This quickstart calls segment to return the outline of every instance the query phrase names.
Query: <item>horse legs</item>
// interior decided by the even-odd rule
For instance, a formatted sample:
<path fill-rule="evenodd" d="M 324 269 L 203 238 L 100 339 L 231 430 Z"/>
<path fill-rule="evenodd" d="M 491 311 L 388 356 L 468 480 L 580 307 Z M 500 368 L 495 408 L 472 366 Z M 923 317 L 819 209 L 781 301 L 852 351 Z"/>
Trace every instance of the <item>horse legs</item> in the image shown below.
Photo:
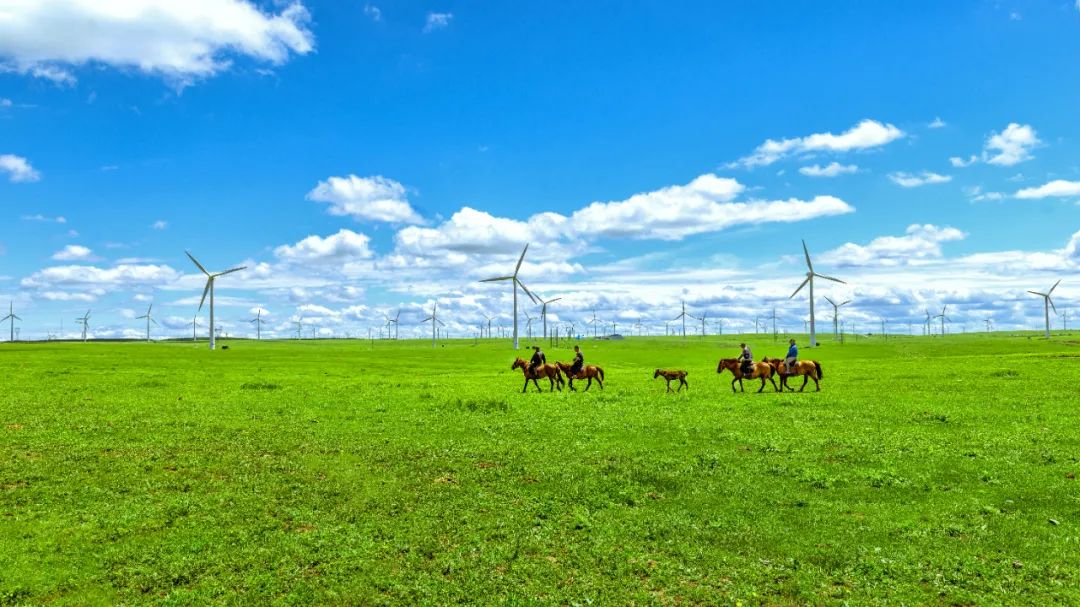
<path fill-rule="evenodd" d="M 539 385 L 537 380 L 538 379 L 534 377 L 532 380 L 534 384 L 538 391 L 538 392 L 542 393 L 542 389 Z"/>
<path fill-rule="evenodd" d="M 528 385 L 530 380 L 528 379 L 530 378 L 526 377 L 525 380 L 524 386 L 522 392 L 523 393 L 525 393 L 527 390 Z"/>
<path fill-rule="evenodd" d="M 589 377 L 587 378 L 588 382 L 585 391 L 587 392 L 591 386 L 592 381 L 592 377 Z"/>
<path fill-rule="evenodd" d="M 550 376 L 548 376 L 549 382 L 549 392 L 553 393 L 555 390 L 555 383 L 554 379 Z"/>
<path fill-rule="evenodd" d="M 734 377 L 731 383 L 731 387 L 734 394 L 736 392 L 735 388 L 735 384 L 738 380 L 738 378 L 736 377 Z"/>
<path fill-rule="evenodd" d="M 680 384 L 678 390 L 680 393 L 684 385 L 688 390 L 688 384 L 684 378 L 680 378 Z"/>
<path fill-rule="evenodd" d="M 760 382 L 761 384 L 759 390 L 756 392 L 760 393 L 764 390 L 766 379 L 766 378 L 763 374 L 760 378 Z"/>
<path fill-rule="evenodd" d="M 673 392 L 670 387 L 670 379 L 666 379 L 667 391 L 668 392 Z"/>
<path fill-rule="evenodd" d="M 799 392 L 803 392 L 810 378 L 806 375 L 803 376 L 804 380 L 804 381 L 802 385 L 799 390 Z"/>
<path fill-rule="evenodd" d="M 772 384 L 776 392 L 781 392 L 782 390 L 777 385 L 774 379 L 770 376 L 768 379 Z M 783 377 L 782 376 L 781 381 L 783 381 Z"/>
<path fill-rule="evenodd" d="M 596 378 L 596 380 L 599 385 L 601 390 L 605 389 L 604 388 L 602 379 L 600 379 L 599 374 Z"/>
<path fill-rule="evenodd" d="M 820 392 L 820 387 L 819 378 L 818 378 L 816 373 L 812 376 L 815 383 L 816 389 L 816 391 Z"/>

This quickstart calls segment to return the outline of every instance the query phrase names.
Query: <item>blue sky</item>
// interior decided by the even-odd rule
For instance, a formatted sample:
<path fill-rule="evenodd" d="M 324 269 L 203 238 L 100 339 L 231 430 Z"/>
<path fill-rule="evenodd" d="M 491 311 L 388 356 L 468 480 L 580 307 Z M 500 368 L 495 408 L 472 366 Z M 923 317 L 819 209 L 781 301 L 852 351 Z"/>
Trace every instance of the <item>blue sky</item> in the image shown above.
<path fill-rule="evenodd" d="M 974 330 L 991 317 L 999 328 L 1032 327 L 1041 317 L 1041 303 L 1023 292 L 1064 279 L 1055 295 L 1060 310 L 1072 306 L 1080 257 L 1080 124 L 1075 119 L 1080 91 L 1080 7 L 1075 2 L 753 3 L 594 3 L 578 6 L 471 3 L 253 2 L 242 0 L 100 2 L 0 0 L 0 203 L 5 214 L 0 296 L 15 302 L 26 337 L 43 337 L 92 307 L 95 336 L 139 335 L 137 316 L 153 300 L 164 335 L 188 334 L 202 285 L 182 251 L 189 249 L 213 268 L 251 267 L 219 283 L 219 316 L 230 333 L 249 333 L 252 310 L 265 309 L 269 334 L 286 335 L 297 316 L 327 334 L 364 334 L 388 312 L 403 308 L 402 332 L 409 335 L 436 298 L 459 335 L 472 332 L 486 313 L 509 325 L 509 289 L 476 282 L 508 271 L 525 242 L 533 243 L 521 278 L 545 297 L 564 296 L 553 316 L 568 323 L 592 317 L 660 328 L 685 298 L 691 310 L 744 329 L 775 306 L 785 326 L 798 327 L 806 314 L 806 298 L 786 299 L 801 280 L 800 239 L 806 239 L 824 272 L 846 279 L 848 286 L 819 286 L 819 294 L 853 299 L 846 316 L 867 326 L 884 316 L 903 330 L 928 309 L 950 304 L 956 330 Z"/>

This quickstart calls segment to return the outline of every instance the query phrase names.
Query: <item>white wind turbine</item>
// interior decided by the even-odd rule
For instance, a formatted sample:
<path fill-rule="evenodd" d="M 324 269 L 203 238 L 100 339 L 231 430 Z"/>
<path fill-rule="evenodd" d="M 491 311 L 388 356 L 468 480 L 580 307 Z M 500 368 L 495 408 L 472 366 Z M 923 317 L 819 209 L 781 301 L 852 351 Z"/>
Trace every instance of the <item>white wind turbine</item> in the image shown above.
<path fill-rule="evenodd" d="M 557 297 L 552 299 L 540 302 L 542 306 L 541 313 L 541 317 L 543 322 L 544 338 L 546 340 L 548 336 L 547 323 L 547 306 L 554 302 L 562 299 L 561 297 Z"/>
<path fill-rule="evenodd" d="M 215 280 L 221 276 L 240 271 L 247 268 L 244 266 L 238 267 L 221 272 L 212 274 L 206 270 L 204 266 L 192 256 L 190 252 L 185 251 L 190 260 L 206 275 L 207 280 L 202 297 L 200 301 L 199 312 L 204 305 L 208 292 L 210 301 L 209 308 L 209 347 L 212 351 L 216 347 L 214 293 Z"/>
<path fill-rule="evenodd" d="M 826 296 L 825 298 L 828 303 L 833 306 L 834 310 L 834 316 L 833 320 L 834 328 L 834 337 L 838 336 L 839 334 L 838 312 L 839 308 L 852 302 L 849 300 L 844 301 L 838 304 L 836 303 L 830 298 Z"/>
<path fill-rule="evenodd" d="M 428 322 L 432 322 L 432 347 L 436 348 L 438 326 L 440 325 L 445 326 L 445 323 L 438 319 L 437 314 L 437 301 L 433 305 L 433 310 L 431 316 L 421 321 L 421 323 Z"/>
<path fill-rule="evenodd" d="M 10 321 L 10 341 L 13 342 L 15 341 L 15 331 L 14 322 L 17 320 L 22 321 L 21 318 L 14 314 L 13 309 L 13 302 L 9 302 L 9 313 L 7 316 L 0 320 L 0 322 L 6 321 Z"/>
<path fill-rule="evenodd" d="M 681 319 L 682 323 L 682 336 L 685 340 L 686 334 L 686 317 L 694 318 L 687 314 L 686 310 L 685 301 L 682 301 L 682 310 L 681 314 L 671 321 L 673 322 Z"/>
<path fill-rule="evenodd" d="M 600 322 L 596 315 L 595 307 L 592 311 L 593 313 L 592 318 L 586 324 L 592 325 L 594 329 L 594 340 L 597 336 L 597 324 Z"/>
<path fill-rule="evenodd" d="M 262 309 L 260 307 L 257 311 L 257 316 L 249 321 L 256 326 L 257 334 L 257 340 L 261 340 L 261 327 L 265 321 L 261 320 L 261 313 Z"/>
<path fill-rule="evenodd" d="M 192 328 L 193 326 L 193 342 L 197 342 L 197 328 L 202 325 L 198 321 L 197 315 L 193 317 Z"/>
<path fill-rule="evenodd" d="M 1056 315 L 1056 307 L 1053 302 L 1051 296 L 1056 287 L 1060 284 L 1061 280 L 1058 280 L 1049 290 L 1048 292 L 1044 293 L 1029 290 L 1028 292 L 1030 293 L 1044 298 L 1045 330 L 1045 336 L 1048 340 L 1050 337 L 1050 310 L 1052 307 Z"/>
<path fill-rule="evenodd" d="M 836 278 L 816 273 L 813 268 L 812 262 L 804 239 L 802 242 L 807 268 L 806 278 L 803 282 L 789 298 L 794 298 L 805 286 L 809 285 L 809 307 L 810 311 L 809 320 L 809 327 L 810 331 L 809 342 L 810 347 L 814 347 L 817 345 L 816 338 L 814 305 L 814 278 L 817 277 L 843 284 L 847 284 L 843 281 Z"/>
<path fill-rule="evenodd" d="M 88 328 L 88 324 L 91 310 L 88 309 L 86 313 L 83 317 L 77 318 L 76 321 L 82 325 L 82 329 L 81 338 L 84 343 L 87 339 Z"/>
<path fill-rule="evenodd" d="M 531 325 L 534 319 L 526 310 L 524 313 L 527 319 L 527 324 L 526 329 L 529 341 L 533 339 L 533 337 Z"/>
<path fill-rule="evenodd" d="M 136 317 L 137 320 L 146 319 L 146 341 L 149 342 L 151 341 L 150 333 L 151 327 L 150 328 L 151 323 L 158 326 L 158 323 L 153 319 L 151 315 L 152 309 L 152 302 L 149 306 L 146 314 L 142 316 Z"/>
<path fill-rule="evenodd" d="M 948 304 L 944 305 L 941 313 L 933 317 L 941 319 L 941 336 L 944 337 L 945 335 L 945 326 L 946 322 L 952 322 L 947 316 L 947 305 Z"/>
<path fill-rule="evenodd" d="M 518 278 L 519 272 L 529 245 L 527 243 L 520 256 L 514 271 L 513 275 L 486 279 L 480 282 L 488 282 L 511 281 L 513 293 L 513 347 L 516 351 L 519 347 L 518 322 L 517 307 L 518 295 L 517 288 L 520 287 L 525 294 L 536 304 L 540 302 L 537 297 L 532 294 Z"/>

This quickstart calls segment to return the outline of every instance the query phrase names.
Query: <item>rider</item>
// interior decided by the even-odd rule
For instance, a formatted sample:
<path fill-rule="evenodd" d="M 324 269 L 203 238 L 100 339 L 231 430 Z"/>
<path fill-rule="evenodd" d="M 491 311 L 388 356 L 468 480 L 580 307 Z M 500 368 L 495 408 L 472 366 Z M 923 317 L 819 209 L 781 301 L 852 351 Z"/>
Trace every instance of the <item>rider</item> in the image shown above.
<path fill-rule="evenodd" d="M 753 356 L 750 347 L 745 343 L 740 343 L 741 353 L 738 359 L 741 363 L 741 367 L 743 375 L 748 375 L 752 373 L 753 369 Z"/>
<path fill-rule="evenodd" d="M 537 367 L 543 364 L 546 364 L 546 357 L 539 347 L 533 346 L 534 353 L 530 361 L 529 368 L 530 374 L 534 374 Z"/>
<path fill-rule="evenodd" d="M 797 363 L 798 351 L 795 339 L 790 339 L 789 343 L 790 346 L 784 361 L 785 372 L 788 374 L 792 373 Z"/>
<path fill-rule="evenodd" d="M 570 370 L 570 375 L 575 376 L 580 373 L 584 365 L 583 353 L 581 351 L 579 346 L 575 344 L 574 348 L 575 354 Z"/>

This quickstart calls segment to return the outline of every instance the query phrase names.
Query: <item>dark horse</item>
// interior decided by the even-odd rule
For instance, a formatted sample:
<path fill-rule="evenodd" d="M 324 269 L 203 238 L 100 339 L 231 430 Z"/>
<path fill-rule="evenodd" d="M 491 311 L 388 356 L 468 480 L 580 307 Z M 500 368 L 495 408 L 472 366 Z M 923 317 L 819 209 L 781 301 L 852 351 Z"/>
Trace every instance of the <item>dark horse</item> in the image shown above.
<path fill-rule="evenodd" d="M 596 380 L 602 390 L 604 388 L 603 383 L 605 376 L 602 368 L 594 365 L 585 365 L 575 376 L 571 371 L 572 364 L 564 362 L 557 362 L 555 363 L 562 372 L 566 374 L 570 390 L 576 391 L 573 385 L 574 379 L 587 379 L 588 381 L 585 391 L 588 391 L 594 379 Z"/>
<path fill-rule="evenodd" d="M 735 382 L 739 382 L 740 391 L 744 391 L 742 381 L 744 379 L 761 379 L 761 386 L 757 393 L 762 392 L 765 386 L 766 378 L 771 383 L 776 391 L 781 391 L 773 378 L 775 370 L 769 363 L 753 363 L 751 374 L 743 374 L 740 360 L 730 359 L 720 359 L 717 369 L 717 373 L 722 373 L 725 369 L 730 370 L 734 377 L 731 384 L 733 392 L 735 392 Z"/>
<path fill-rule="evenodd" d="M 772 366 L 777 372 L 781 379 L 781 390 L 785 387 L 792 391 L 795 389 L 787 384 L 787 379 L 792 376 L 803 376 L 804 382 L 798 391 L 802 392 L 811 378 L 815 383 L 816 391 L 820 391 L 820 381 L 823 377 L 822 367 L 818 361 L 806 360 L 801 360 L 797 361 L 795 366 L 789 369 L 782 359 L 772 358 L 765 358 L 762 360 Z"/>
<path fill-rule="evenodd" d="M 526 392 L 530 381 L 536 386 L 538 391 L 543 392 L 537 381 L 538 378 L 548 378 L 550 386 L 548 390 L 553 391 L 556 387 L 561 391 L 564 381 L 558 367 L 552 364 L 543 364 L 536 367 L 535 372 L 530 372 L 528 362 L 518 357 L 511 366 L 511 370 L 521 368 L 525 378 L 525 383 L 522 392 Z"/>

